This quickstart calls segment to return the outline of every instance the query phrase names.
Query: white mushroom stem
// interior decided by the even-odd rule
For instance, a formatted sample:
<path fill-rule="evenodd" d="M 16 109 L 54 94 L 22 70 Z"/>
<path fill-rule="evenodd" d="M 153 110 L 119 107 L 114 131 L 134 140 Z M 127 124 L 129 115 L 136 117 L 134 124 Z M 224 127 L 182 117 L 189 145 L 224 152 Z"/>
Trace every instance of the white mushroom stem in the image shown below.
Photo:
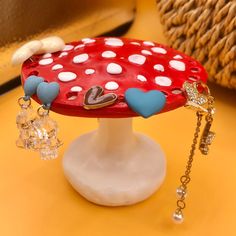
<path fill-rule="evenodd" d="M 159 145 L 149 138 L 141 134 L 133 132 L 132 127 L 132 118 L 120 119 L 104 119 L 99 119 L 99 129 L 81 136 L 72 143 L 64 155 L 63 164 L 65 174 L 72 186 L 83 196 L 94 203 L 103 205 L 112 206 L 130 205 L 144 200 L 154 193 L 159 187 L 163 181 L 165 176 L 166 166 L 164 155 Z"/>

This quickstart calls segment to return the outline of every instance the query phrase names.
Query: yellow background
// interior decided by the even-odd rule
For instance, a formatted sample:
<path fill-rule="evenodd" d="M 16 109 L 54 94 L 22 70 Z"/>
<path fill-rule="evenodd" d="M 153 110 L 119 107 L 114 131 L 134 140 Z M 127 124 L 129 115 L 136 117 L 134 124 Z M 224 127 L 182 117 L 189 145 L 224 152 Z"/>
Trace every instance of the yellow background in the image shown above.
<path fill-rule="evenodd" d="M 236 92 L 210 85 L 211 89 L 216 99 L 217 112 L 213 128 L 216 132 L 217 136 L 212 146 L 208 157 L 203 157 L 198 153 L 195 158 L 192 174 L 192 181 L 189 188 L 187 202 L 187 207 L 185 211 L 185 223 L 181 225 L 173 224 L 170 217 L 175 207 L 175 190 L 179 183 L 178 179 L 184 169 L 195 126 L 195 119 L 194 112 L 183 108 L 147 119 L 134 118 L 134 130 L 145 133 L 161 144 L 166 154 L 168 167 L 165 181 L 161 188 L 149 199 L 137 205 L 126 207 L 111 208 L 98 206 L 88 202 L 73 190 L 64 177 L 61 165 L 62 156 L 69 143 L 78 136 L 97 127 L 97 120 L 73 117 L 67 117 L 56 114 L 51 114 L 58 122 L 60 126 L 60 135 L 63 139 L 64 145 L 60 150 L 60 157 L 53 161 L 41 161 L 37 154 L 16 148 L 14 144 L 17 134 L 15 123 L 15 116 L 19 109 L 17 105 L 17 98 L 21 96 L 23 92 L 20 87 L 0 97 L 0 152 L 0 236 L 7 236 L 63 236 L 67 235 L 74 236 L 108 236 L 112 235 L 127 236 L 182 235 L 180 236 L 214 235 L 218 236 L 225 235 L 230 236 L 236 235 L 235 225 L 236 207 L 236 117 Z M 148 8 L 148 4 L 139 3 L 142 10 L 137 13 L 138 17 L 127 36 L 165 42 L 161 30 L 160 24 L 156 20 L 156 8 L 152 8 L 152 13 Z"/>

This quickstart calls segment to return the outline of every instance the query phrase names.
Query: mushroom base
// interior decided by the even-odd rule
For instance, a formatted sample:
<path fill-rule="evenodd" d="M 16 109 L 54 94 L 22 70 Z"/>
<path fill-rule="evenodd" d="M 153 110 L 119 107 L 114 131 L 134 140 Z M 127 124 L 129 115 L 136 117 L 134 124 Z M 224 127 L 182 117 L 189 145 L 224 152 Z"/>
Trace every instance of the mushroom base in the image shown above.
<path fill-rule="evenodd" d="M 148 137 L 142 134 L 133 132 L 132 127 L 132 118 L 125 119 L 100 119 L 100 124 L 97 130 L 81 136 L 72 143 L 66 152 L 63 159 L 63 166 L 66 177 L 73 187 L 84 197 L 88 200 L 99 205 L 112 206 L 121 206 L 134 204 L 144 200 L 153 194 L 160 186 L 165 178 L 166 168 L 166 163 L 164 155 L 159 145 Z"/>

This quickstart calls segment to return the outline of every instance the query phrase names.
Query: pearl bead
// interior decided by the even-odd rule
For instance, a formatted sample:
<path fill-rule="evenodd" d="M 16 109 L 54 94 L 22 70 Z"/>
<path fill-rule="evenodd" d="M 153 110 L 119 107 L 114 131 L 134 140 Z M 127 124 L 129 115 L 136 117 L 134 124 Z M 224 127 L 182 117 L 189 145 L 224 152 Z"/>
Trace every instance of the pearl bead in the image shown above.
<path fill-rule="evenodd" d="M 186 190 L 183 190 L 185 189 L 181 186 L 177 188 L 176 191 L 177 198 L 179 198 L 179 199 L 183 197 L 186 197 L 187 193 L 186 194 Z"/>
<path fill-rule="evenodd" d="M 179 213 L 175 212 L 172 217 L 174 222 L 174 223 L 179 224 L 183 223 L 184 219 L 183 215 L 180 211 Z"/>

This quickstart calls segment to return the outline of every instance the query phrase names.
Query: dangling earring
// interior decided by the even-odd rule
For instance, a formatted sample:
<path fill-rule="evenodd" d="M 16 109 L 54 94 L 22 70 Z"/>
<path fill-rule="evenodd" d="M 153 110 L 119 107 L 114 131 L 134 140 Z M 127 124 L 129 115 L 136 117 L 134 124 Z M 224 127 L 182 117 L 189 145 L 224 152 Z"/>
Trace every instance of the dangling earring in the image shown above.
<path fill-rule="evenodd" d="M 16 140 L 16 145 L 21 148 L 35 150 L 34 141 L 33 143 L 32 136 L 32 125 L 34 121 L 36 118 L 36 114 L 31 105 L 31 96 L 35 94 L 38 86 L 40 83 L 44 81 L 43 78 L 35 76 L 31 76 L 26 79 L 24 86 L 24 94 L 26 94 L 18 99 L 18 103 L 21 109 L 19 113 L 18 113 L 16 117 L 16 121 L 17 127 L 19 131 L 19 135 L 17 141 Z"/>
<path fill-rule="evenodd" d="M 38 118 L 33 122 L 33 126 L 36 139 L 37 146 L 37 150 L 39 151 L 41 159 L 48 160 L 57 158 L 58 154 L 58 147 L 62 145 L 62 142 L 58 139 L 57 135 L 58 131 L 58 127 L 56 121 L 55 121 L 49 117 L 49 113 L 51 104 L 56 97 L 59 93 L 59 84 L 55 82 L 50 83 L 42 82 L 37 88 L 37 95 L 42 104 L 37 110 Z"/>
<path fill-rule="evenodd" d="M 215 112 L 214 103 L 214 98 L 211 96 L 210 91 L 206 84 L 204 84 L 201 82 L 195 82 L 193 83 L 185 82 L 183 86 L 183 90 L 186 96 L 187 100 L 186 107 L 196 110 L 197 121 L 197 125 L 194 134 L 193 142 L 191 146 L 190 152 L 184 174 L 180 178 L 181 185 L 177 188 L 176 192 L 178 200 L 177 201 L 177 208 L 173 215 L 173 219 L 175 223 L 182 223 L 184 219 L 183 213 L 183 209 L 184 209 L 186 205 L 185 201 L 187 193 L 187 186 L 191 180 L 190 175 L 192 165 L 194 156 L 197 146 L 200 131 L 201 127 L 202 119 L 205 116 L 206 123 L 200 140 L 199 149 L 203 155 L 207 155 L 209 151 L 209 146 L 212 142 L 214 137 L 215 137 L 215 133 L 210 130 L 213 120 L 213 116 Z"/>

